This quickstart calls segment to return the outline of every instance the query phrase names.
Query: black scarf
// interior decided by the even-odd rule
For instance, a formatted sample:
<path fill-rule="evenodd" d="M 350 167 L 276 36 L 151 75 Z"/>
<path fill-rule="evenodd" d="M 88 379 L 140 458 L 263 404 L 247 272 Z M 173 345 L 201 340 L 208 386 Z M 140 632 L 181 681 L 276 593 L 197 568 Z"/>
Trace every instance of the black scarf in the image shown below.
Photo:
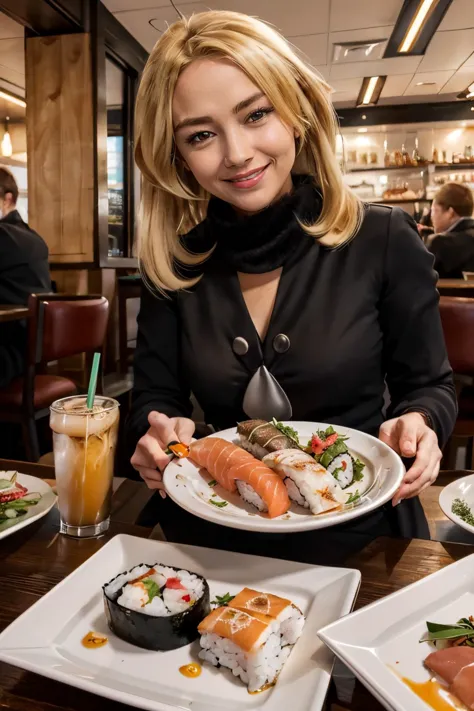
<path fill-rule="evenodd" d="M 216 244 L 213 258 L 242 273 L 263 273 L 275 270 L 283 266 L 302 249 L 314 243 L 314 238 L 308 236 L 298 224 L 298 219 L 304 223 L 313 223 L 321 212 L 322 198 L 311 176 L 301 175 L 293 175 L 293 191 L 258 213 L 248 216 L 240 216 L 230 204 L 214 197 L 210 200 L 206 220 L 198 227 L 205 228 L 199 231 L 204 240 L 194 240 L 195 230 L 183 239 L 184 245 L 193 252 L 198 253 L 206 251 Z"/>

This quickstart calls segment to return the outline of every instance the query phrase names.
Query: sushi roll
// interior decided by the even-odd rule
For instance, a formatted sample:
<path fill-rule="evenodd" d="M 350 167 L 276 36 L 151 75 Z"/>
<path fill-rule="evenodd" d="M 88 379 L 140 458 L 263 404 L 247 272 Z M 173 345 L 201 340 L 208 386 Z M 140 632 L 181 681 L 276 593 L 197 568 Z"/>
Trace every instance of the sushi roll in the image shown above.
<path fill-rule="evenodd" d="M 290 643 L 287 629 L 290 616 L 285 616 L 285 609 L 291 608 L 291 602 L 271 596 L 246 589 L 236 597 L 248 607 L 244 608 L 234 606 L 235 598 L 231 606 L 215 608 L 199 625 L 201 650 L 199 657 L 215 666 L 226 667 L 247 686 L 250 693 L 262 691 L 276 683 L 278 676 L 303 628 L 304 618 L 300 613 L 302 619 L 293 628 Z M 274 616 L 251 609 L 253 605 L 257 606 L 266 607 L 275 611 Z"/>
<path fill-rule="evenodd" d="M 210 597 L 208 583 L 203 577 L 188 571 L 158 564 L 153 565 L 141 564 L 116 577 L 103 586 L 105 613 L 109 627 L 121 639 L 140 647 L 157 651 L 165 651 L 175 649 L 190 643 L 198 637 L 197 627 L 201 621 L 210 612 Z"/>
<path fill-rule="evenodd" d="M 297 446 L 293 440 L 281 432 L 275 425 L 264 420 L 248 420 L 238 424 L 237 429 L 241 447 L 252 454 L 259 459 L 263 459 L 266 454 L 283 449 L 296 448 Z"/>
<path fill-rule="evenodd" d="M 352 456 L 346 444 L 346 438 L 338 434 L 333 427 L 329 427 L 324 431 L 320 431 L 314 434 L 309 444 L 313 453 L 315 460 L 321 464 L 338 482 L 343 490 L 355 482 L 360 481 L 363 477 L 363 471 L 366 465 L 358 459 Z"/>
<path fill-rule="evenodd" d="M 280 623 L 281 646 L 294 645 L 301 635 L 305 621 L 304 616 L 300 609 L 289 600 L 269 593 L 262 593 L 252 589 L 244 588 L 232 601 L 232 607 L 244 610 L 252 613 L 257 612 L 271 617 Z"/>
<path fill-rule="evenodd" d="M 313 457 L 305 452 L 290 449 L 272 453 L 264 458 L 263 463 L 275 470 L 283 479 L 291 500 L 308 509 L 315 515 L 340 508 L 345 503 L 346 499 L 341 487 L 332 475 L 331 476 L 323 466 L 315 461 Z"/>
<path fill-rule="evenodd" d="M 252 505 L 263 513 L 268 513 L 269 518 L 274 518 L 288 512 L 290 501 L 285 487 L 280 477 L 267 466 L 247 452 L 230 442 L 216 437 L 208 437 L 192 443 L 190 447 L 192 460 L 202 467 L 226 490 L 232 492 L 238 491 L 242 499 Z"/>

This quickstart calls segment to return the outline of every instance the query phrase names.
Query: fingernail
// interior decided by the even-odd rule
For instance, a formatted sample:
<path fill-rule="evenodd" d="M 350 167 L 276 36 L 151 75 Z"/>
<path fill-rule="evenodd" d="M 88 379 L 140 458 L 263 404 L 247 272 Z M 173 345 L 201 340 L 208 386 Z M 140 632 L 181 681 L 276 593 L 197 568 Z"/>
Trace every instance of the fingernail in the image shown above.
<path fill-rule="evenodd" d="M 159 490 L 160 497 L 163 499 L 167 498 L 166 497 L 166 493 L 163 490 Z"/>

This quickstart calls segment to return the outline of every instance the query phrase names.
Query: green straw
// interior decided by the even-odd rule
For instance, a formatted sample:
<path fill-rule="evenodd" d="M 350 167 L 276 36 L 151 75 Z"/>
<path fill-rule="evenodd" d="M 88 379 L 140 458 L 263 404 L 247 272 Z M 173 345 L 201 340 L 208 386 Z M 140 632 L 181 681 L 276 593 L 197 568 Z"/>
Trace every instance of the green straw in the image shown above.
<path fill-rule="evenodd" d="M 101 354 L 97 352 L 94 354 L 87 395 L 87 408 L 92 409 L 95 397 L 97 384 L 98 373 Z"/>

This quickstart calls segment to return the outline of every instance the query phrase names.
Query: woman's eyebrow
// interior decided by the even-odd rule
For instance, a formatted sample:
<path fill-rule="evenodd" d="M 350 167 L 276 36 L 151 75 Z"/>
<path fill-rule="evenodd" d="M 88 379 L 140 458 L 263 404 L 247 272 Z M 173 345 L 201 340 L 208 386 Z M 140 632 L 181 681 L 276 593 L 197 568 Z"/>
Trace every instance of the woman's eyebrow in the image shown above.
<path fill-rule="evenodd" d="M 186 127 L 200 125 L 204 123 L 212 122 L 212 117 L 208 116 L 203 116 L 199 117 L 193 117 L 185 118 L 176 125 L 175 130 L 176 131 Z M 248 107 L 257 100 L 263 98 L 264 96 L 263 92 L 258 91 L 246 99 L 240 102 L 233 108 L 232 112 L 236 114 Z"/>

